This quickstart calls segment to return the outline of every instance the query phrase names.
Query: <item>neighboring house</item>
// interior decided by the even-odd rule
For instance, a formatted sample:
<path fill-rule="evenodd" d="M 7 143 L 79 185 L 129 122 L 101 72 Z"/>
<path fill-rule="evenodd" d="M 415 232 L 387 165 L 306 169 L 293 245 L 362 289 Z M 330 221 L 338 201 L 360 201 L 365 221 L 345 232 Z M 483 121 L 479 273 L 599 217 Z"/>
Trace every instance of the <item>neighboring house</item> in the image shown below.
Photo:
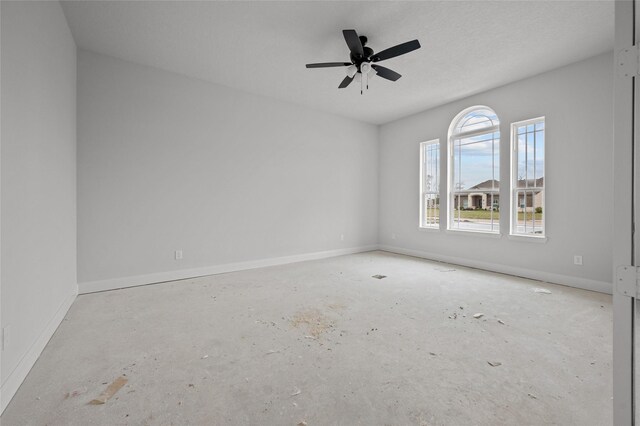
<path fill-rule="evenodd" d="M 457 209 L 460 204 L 463 209 L 489 209 L 493 206 L 495 210 L 499 209 L 499 180 L 487 180 L 467 189 L 457 190 L 454 199 L 454 208 Z M 518 191 L 518 198 L 517 203 L 519 208 L 525 209 L 528 211 L 533 211 L 535 207 L 541 207 L 543 194 L 544 180 L 544 176 L 536 180 L 518 180 L 518 188 L 521 188 L 522 192 Z"/>
<path fill-rule="evenodd" d="M 492 205 L 497 211 L 499 204 L 499 181 L 495 180 L 487 180 L 467 189 L 457 190 L 454 199 L 454 208 L 456 209 L 460 206 L 464 209 L 489 209 Z"/>

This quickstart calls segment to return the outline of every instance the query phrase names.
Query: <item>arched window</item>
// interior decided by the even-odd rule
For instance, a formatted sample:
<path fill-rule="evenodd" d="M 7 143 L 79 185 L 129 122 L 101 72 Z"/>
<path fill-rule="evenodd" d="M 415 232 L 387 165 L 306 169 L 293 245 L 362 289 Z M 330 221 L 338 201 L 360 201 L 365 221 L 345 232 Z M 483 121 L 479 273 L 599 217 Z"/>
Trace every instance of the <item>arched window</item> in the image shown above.
<path fill-rule="evenodd" d="M 485 106 L 476 106 L 464 110 L 455 117 L 449 128 L 449 168 L 449 188 L 448 229 L 480 232 L 499 233 L 499 159 L 499 142 L 500 138 L 499 119 L 493 110 Z"/>

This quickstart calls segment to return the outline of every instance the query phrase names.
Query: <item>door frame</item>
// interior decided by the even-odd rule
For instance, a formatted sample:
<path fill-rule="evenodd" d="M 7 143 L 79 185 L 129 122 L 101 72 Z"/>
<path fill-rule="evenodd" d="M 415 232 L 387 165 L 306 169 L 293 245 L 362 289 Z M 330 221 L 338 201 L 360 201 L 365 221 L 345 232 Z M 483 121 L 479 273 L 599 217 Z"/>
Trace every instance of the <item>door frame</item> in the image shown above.
<path fill-rule="evenodd" d="M 634 223 L 639 211 L 634 208 L 640 176 L 635 166 L 640 149 L 636 149 L 636 123 L 640 124 L 635 103 L 638 98 L 638 59 L 636 19 L 638 0 L 616 0 L 615 5 L 614 94 L 614 173 L 613 280 L 613 421 L 615 426 L 631 426 L 635 425 L 634 342 L 634 313 L 637 293 L 635 276 L 632 281 L 634 292 L 623 292 L 620 283 L 619 272 L 625 266 L 638 267 L 639 254 L 635 249 L 637 236 L 634 236 Z"/>

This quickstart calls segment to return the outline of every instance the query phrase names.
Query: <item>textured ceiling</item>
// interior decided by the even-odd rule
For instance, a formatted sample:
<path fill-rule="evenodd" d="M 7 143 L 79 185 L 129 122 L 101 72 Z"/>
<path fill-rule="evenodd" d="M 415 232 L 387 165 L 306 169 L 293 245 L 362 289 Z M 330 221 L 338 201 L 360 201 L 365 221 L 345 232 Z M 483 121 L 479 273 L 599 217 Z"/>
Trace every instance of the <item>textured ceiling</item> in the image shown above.
<path fill-rule="evenodd" d="M 63 2 L 63 7 L 76 42 L 80 48 L 179 73 L 192 77 L 372 123 L 380 124 L 601 53 L 613 48 L 614 5 L 611 1 L 475 1 L 365 2 L 339 1 L 271 2 L 97 1 Z M 341 68 L 307 69 L 303 66 L 309 62 L 348 61 L 348 51 L 340 30 L 352 28 L 369 38 L 369 46 L 376 51 L 416 38 L 422 43 L 422 49 L 380 63 L 404 75 L 395 83 L 376 77 L 371 81 L 370 90 L 361 96 L 357 82 L 345 89 L 336 89 L 346 72 Z"/>

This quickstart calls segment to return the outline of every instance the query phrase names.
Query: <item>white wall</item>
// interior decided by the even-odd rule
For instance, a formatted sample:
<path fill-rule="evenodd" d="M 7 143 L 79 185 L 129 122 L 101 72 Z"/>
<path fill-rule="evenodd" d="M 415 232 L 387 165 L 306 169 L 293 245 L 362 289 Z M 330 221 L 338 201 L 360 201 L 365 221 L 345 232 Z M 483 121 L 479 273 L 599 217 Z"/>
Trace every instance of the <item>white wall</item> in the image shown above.
<path fill-rule="evenodd" d="M 377 127 L 174 74 L 81 50 L 78 59 L 78 271 L 81 292 L 151 282 L 216 271 L 207 267 L 261 259 L 375 245 L 377 241 Z M 183 249 L 184 260 L 174 260 L 174 250 Z"/>
<path fill-rule="evenodd" d="M 76 47 L 58 2 L 11 2 L 1 1 L 1 194 L 1 323 L 5 330 L 5 346 L 1 359 L 1 409 L 4 409 L 62 319 L 77 293 L 76 266 Z"/>
<path fill-rule="evenodd" d="M 385 249 L 536 278 L 564 284 L 610 292 L 612 269 L 612 134 L 613 54 L 604 54 L 596 57 L 380 126 L 380 143 L 379 243 Z M 546 244 L 516 241 L 507 238 L 509 227 L 507 214 L 501 215 L 502 238 L 497 239 L 474 235 L 454 234 L 443 231 L 425 231 L 418 228 L 419 204 L 419 142 L 440 138 L 443 165 L 446 158 L 447 132 L 452 119 L 463 109 L 474 105 L 487 105 L 495 110 L 501 121 L 501 183 L 509 182 L 509 147 L 510 123 L 546 115 L 546 231 L 549 239 Z M 501 185 L 501 204 L 503 213 L 508 211 L 509 185 Z M 574 266 L 572 257 L 577 254 L 583 256 L 584 266 Z M 447 182 L 443 167 L 442 182 Z"/>

